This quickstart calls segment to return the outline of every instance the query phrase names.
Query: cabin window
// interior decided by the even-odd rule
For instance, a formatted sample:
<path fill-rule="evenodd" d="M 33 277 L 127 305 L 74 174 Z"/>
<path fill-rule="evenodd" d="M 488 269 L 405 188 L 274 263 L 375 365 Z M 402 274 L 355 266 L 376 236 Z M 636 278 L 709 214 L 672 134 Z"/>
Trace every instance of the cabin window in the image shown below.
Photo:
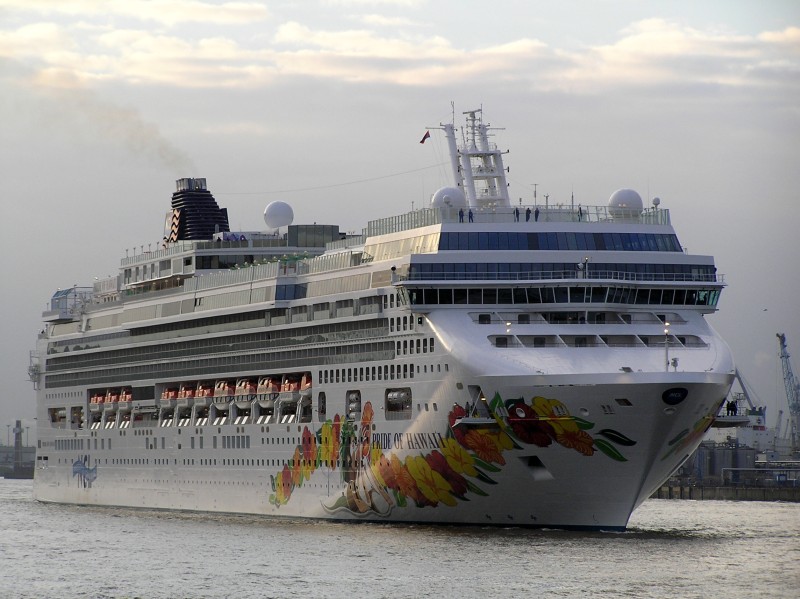
<path fill-rule="evenodd" d="M 318 415 L 318 420 L 322 422 L 326 420 L 326 396 L 325 392 L 320 392 L 318 395 L 317 407 Z"/>
<path fill-rule="evenodd" d="M 353 420 L 360 418 L 361 412 L 361 393 L 357 390 L 351 390 L 347 392 L 348 419 Z"/>
<path fill-rule="evenodd" d="M 391 420 L 410 419 L 412 414 L 412 393 L 410 388 L 407 387 L 403 388 L 390 388 L 385 390 L 385 415 L 387 420 Z"/>

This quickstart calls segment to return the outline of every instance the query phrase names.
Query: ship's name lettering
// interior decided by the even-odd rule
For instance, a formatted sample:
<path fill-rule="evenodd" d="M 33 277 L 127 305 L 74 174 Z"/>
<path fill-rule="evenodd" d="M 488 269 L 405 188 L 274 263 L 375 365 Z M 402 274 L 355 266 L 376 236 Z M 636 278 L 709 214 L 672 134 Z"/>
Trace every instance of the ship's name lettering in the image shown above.
<path fill-rule="evenodd" d="M 441 446 L 443 442 L 443 436 L 439 433 L 377 433 L 372 434 L 372 444 L 385 450 L 396 449 L 435 449 Z"/>
<path fill-rule="evenodd" d="M 405 433 L 407 449 L 437 449 L 443 442 L 443 436 L 439 433 L 430 433 L 426 434 L 422 433 Z"/>

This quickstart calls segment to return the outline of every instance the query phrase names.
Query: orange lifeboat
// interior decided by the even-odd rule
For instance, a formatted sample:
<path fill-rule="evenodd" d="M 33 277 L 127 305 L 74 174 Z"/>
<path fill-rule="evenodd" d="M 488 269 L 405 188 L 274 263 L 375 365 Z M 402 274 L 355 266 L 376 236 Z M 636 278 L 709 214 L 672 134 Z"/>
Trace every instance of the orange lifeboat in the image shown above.
<path fill-rule="evenodd" d="M 119 401 L 119 411 L 129 411 L 131 407 L 132 395 L 132 391 L 130 387 L 125 387 L 120 390 Z"/>
<path fill-rule="evenodd" d="M 160 401 L 162 407 L 174 407 L 176 403 L 179 390 L 177 387 L 167 387 L 162 391 L 161 398 L 161 403 Z"/>
<path fill-rule="evenodd" d="M 99 393 L 93 393 L 90 397 L 90 403 L 89 407 L 91 412 L 97 412 L 101 410 L 105 401 L 105 394 Z"/>
<path fill-rule="evenodd" d="M 244 408 L 255 398 L 257 391 L 257 386 L 254 380 L 244 378 L 238 380 L 235 393 L 237 407 Z"/>
<path fill-rule="evenodd" d="M 218 380 L 215 385 L 214 392 L 214 402 L 218 404 L 224 404 L 233 399 L 236 387 L 232 381 L 226 380 Z"/>

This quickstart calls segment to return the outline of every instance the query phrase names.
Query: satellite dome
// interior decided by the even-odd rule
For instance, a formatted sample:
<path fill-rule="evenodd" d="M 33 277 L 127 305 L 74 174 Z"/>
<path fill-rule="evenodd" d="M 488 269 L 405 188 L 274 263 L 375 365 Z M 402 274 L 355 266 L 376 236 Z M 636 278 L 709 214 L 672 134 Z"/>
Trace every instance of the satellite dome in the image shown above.
<path fill-rule="evenodd" d="M 277 229 L 281 227 L 285 227 L 292 224 L 294 216 L 293 211 L 290 205 L 282 201 L 273 201 L 264 209 L 264 220 L 268 227 L 272 229 Z"/>
<path fill-rule="evenodd" d="M 631 189 L 619 189 L 612 194 L 607 205 L 611 208 L 624 208 L 624 209 L 640 211 L 643 209 L 643 203 L 640 195 L 635 191 Z"/>
<path fill-rule="evenodd" d="M 456 187 L 443 187 L 436 191 L 431 198 L 431 207 L 436 208 L 450 207 L 451 208 L 465 208 L 467 204 L 465 196 L 462 190 Z"/>

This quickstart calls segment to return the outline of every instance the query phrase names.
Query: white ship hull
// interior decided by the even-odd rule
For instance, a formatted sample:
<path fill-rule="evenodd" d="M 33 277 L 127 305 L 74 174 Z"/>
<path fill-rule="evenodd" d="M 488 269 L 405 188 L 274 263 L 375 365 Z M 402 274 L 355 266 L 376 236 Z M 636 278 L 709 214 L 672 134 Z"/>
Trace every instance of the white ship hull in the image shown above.
<path fill-rule="evenodd" d="M 734 366 L 730 351 L 704 318 L 715 311 L 723 282 L 710 256 L 686 255 L 658 201 L 646 209 L 634 190 L 618 190 L 605 206 L 511 206 L 500 151 L 491 142 L 475 110 L 469 113 L 465 144 L 457 151 L 454 125 L 443 126 L 451 151 L 455 185 L 435 192 L 430 207 L 370 222 L 362 235 L 342 234 L 336 225 L 291 225 L 286 235 L 210 233 L 228 230 L 227 211 L 218 208 L 203 179 L 179 179 L 163 248 L 122 258 L 119 277 L 54 293 L 29 373 L 38 390 L 35 498 L 47 502 L 353 520 L 623 529 L 634 510 L 692 453 L 711 424 L 733 381 Z M 285 227 L 286 205 L 265 212 L 271 228 Z"/>
<path fill-rule="evenodd" d="M 35 498 L 49 502 L 298 517 L 404 522 L 487 524 L 624 529 L 630 515 L 696 448 L 731 384 L 729 375 L 698 374 L 694 377 L 674 373 L 557 377 L 546 386 L 537 386 L 543 377 L 519 377 L 504 381 L 491 376 L 474 381 L 502 398 L 546 398 L 559 400 L 570 414 L 578 414 L 585 433 L 570 447 L 553 438 L 537 439 L 541 447 L 500 418 L 503 428 L 475 426 L 473 436 L 505 430 L 507 443 L 463 448 L 472 467 L 449 471 L 431 459 L 431 453 L 446 454 L 456 439 L 447 419 L 454 403 L 447 400 L 459 379 L 457 372 L 440 382 L 420 383 L 415 395 L 425 393 L 437 407 L 401 423 L 389 422 L 358 428 L 345 453 L 353 462 L 347 469 L 340 458 L 327 463 L 317 450 L 312 460 L 294 466 L 295 451 L 303 452 L 303 437 L 320 433 L 321 423 L 275 425 L 268 433 L 260 426 L 151 429 L 148 436 L 110 434 L 112 450 L 76 450 L 36 471 Z M 249 438 L 250 449 L 211 450 L 212 437 L 234 433 Z M 663 403 L 663 392 L 678 385 L 688 391 L 686 399 L 674 408 Z M 409 493 L 399 481 L 387 481 L 393 460 L 410 485 L 417 487 Z M 145 440 L 152 438 L 156 446 L 163 436 L 166 449 L 144 449 Z M 369 437 L 369 452 L 363 452 L 363 436 Z M 615 399 L 626 398 L 631 406 L 620 406 Z M 185 448 L 192 435 L 196 449 Z M 442 478 L 432 475 L 438 465 Z"/>

